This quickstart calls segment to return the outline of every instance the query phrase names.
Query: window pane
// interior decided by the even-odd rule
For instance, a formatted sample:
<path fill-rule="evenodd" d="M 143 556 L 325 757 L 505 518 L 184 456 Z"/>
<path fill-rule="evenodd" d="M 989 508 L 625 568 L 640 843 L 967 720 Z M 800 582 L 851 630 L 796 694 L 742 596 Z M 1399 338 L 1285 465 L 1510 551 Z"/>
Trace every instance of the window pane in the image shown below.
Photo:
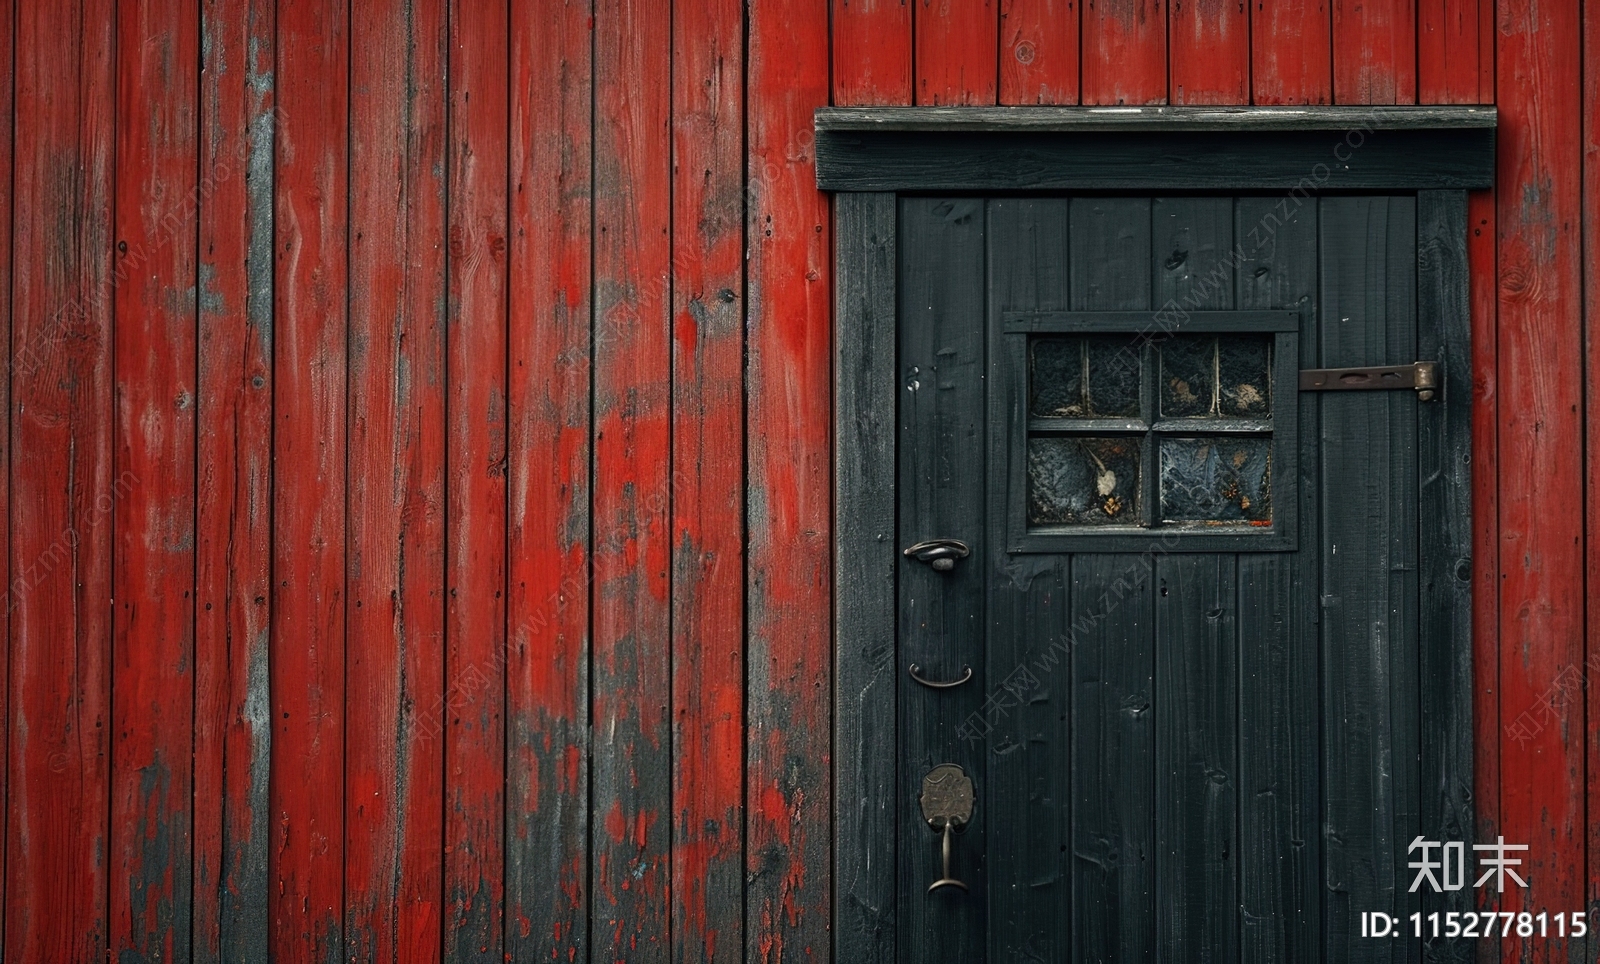
<path fill-rule="evenodd" d="M 1160 493 L 1163 521 L 1178 523 L 1188 522 L 1269 524 L 1271 520 L 1271 438 L 1254 437 L 1215 437 L 1211 438 L 1165 438 L 1160 441 Z"/>
<path fill-rule="evenodd" d="M 1270 336 L 1250 335 L 1225 335 L 1218 338 L 1218 365 L 1220 389 L 1220 415 L 1227 417 L 1264 417 L 1271 412 L 1270 359 Z"/>
<path fill-rule="evenodd" d="M 1036 437 L 1029 439 L 1028 456 L 1029 488 L 1028 518 L 1032 525 L 1135 525 L 1141 523 L 1138 502 L 1141 440 L 1133 437 L 1096 438 L 1062 437 Z"/>
<path fill-rule="evenodd" d="M 1215 381 L 1216 337 L 1208 335 L 1180 335 L 1167 340 L 1161 346 L 1161 375 L 1160 398 L 1161 415 L 1166 418 L 1201 417 L 1212 415 Z"/>
<path fill-rule="evenodd" d="M 1089 414 L 1094 417 L 1137 417 L 1140 413 L 1140 347 L 1131 339 L 1123 337 L 1093 336 L 1084 339 L 1087 353 L 1087 367 L 1089 387 Z"/>
<path fill-rule="evenodd" d="M 1030 413 L 1036 417 L 1083 417 L 1088 413 L 1084 397 L 1082 339 L 1077 337 L 1034 338 L 1030 342 Z"/>

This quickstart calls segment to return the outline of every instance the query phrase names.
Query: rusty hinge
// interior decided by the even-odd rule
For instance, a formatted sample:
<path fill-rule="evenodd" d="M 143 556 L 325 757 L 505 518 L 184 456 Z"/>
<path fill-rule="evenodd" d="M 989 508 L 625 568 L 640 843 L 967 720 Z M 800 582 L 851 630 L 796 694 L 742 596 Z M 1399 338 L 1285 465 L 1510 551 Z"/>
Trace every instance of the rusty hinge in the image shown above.
<path fill-rule="evenodd" d="M 1303 391 L 1416 389 L 1419 401 L 1428 401 L 1434 398 L 1437 385 L 1437 362 L 1416 362 L 1408 365 L 1318 369 L 1304 369 L 1299 372 L 1299 388 Z"/>

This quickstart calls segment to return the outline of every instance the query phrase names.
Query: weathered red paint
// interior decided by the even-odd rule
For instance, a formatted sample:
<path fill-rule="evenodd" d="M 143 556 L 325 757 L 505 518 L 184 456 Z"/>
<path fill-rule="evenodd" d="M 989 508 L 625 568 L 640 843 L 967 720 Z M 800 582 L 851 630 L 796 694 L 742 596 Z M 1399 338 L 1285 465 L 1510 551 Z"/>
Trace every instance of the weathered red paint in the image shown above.
<path fill-rule="evenodd" d="M 1600 28 L 1573 0 L 1351 0 L 1093 0 L 634 3 L 546 0 L 487 6 L 432 0 L 311 7 L 272 0 L 128 3 L 0 4 L 0 153 L 16 187 L 0 196 L 0 275 L 11 347 L 0 542 L 7 546 L 5 955 L 14 961 L 99 960 L 114 950 L 201 960 L 362 958 L 826 960 L 830 951 L 830 206 L 813 184 L 811 111 L 823 104 L 1498 102 L 1503 111 L 1501 188 L 1470 199 L 1475 383 L 1477 835 L 1530 843 L 1532 888 L 1504 909 L 1576 909 L 1599 897 L 1600 851 L 1583 845 L 1600 821 L 1600 695 L 1525 740 L 1510 729 L 1566 669 L 1600 657 L 1584 605 L 1600 575 L 1600 408 L 1581 388 L 1600 360 L 1583 324 L 1600 309 L 1596 269 L 1600 71 L 1579 72 Z M 1484 955 L 1561 960 L 1561 944 L 1505 942 Z M 189 193 L 197 202 L 179 225 L 163 217 Z M 1588 541 L 1570 523 L 1580 498 L 1588 505 Z"/>

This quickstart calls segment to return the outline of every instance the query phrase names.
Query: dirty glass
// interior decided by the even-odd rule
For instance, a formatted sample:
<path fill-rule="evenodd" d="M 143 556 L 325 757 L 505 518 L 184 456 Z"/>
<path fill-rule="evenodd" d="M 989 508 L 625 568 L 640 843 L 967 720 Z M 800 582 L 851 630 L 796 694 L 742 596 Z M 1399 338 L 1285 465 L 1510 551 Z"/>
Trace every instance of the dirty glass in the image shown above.
<path fill-rule="evenodd" d="M 1078 418 L 1137 417 L 1140 413 L 1140 350 L 1134 338 L 1126 336 L 1052 336 L 1032 339 L 1030 345 L 1030 415 L 1043 418 Z"/>
<path fill-rule="evenodd" d="M 1203 438 L 1163 438 L 1159 445 L 1159 483 L 1162 521 L 1172 523 L 1252 523 L 1265 525 L 1271 523 L 1271 439 L 1267 437 L 1220 436 Z"/>
<path fill-rule="evenodd" d="M 1270 362 L 1271 335 L 1240 334 L 1176 336 L 1162 344 L 1160 399 L 1162 418 L 1224 417 L 1229 418 L 1261 418 L 1269 416 L 1271 407 Z"/>
<path fill-rule="evenodd" d="M 1134 525 L 1140 522 L 1139 508 L 1141 439 L 1134 437 L 1072 437 L 1046 436 L 1028 440 L 1029 522 L 1034 525 Z"/>
<path fill-rule="evenodd" d="M 1083 339 L 1076 337 L 1048 337 L 1033 339 L 1030 346 L 1031 394 L 1030 413 L 1036 417 L 1083 417 L 1086 413 L 1083 370 Z"/>
<path fill-rule="evenodd" d="M 1216 337 L 1208 335 L 1194 336 L 1176 336 L 1164 342 L 1160 348 L 1161 364 L 1160 405 L 1162 418 L 1207 417 L 1212 414 L 1215 383 Z"/>

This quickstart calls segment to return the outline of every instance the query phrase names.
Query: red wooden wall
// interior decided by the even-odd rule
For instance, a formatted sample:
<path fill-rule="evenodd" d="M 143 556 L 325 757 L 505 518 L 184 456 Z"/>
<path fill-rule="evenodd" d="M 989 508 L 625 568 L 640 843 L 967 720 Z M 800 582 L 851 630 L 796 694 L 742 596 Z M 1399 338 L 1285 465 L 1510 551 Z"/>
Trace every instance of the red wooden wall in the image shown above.
<path fill-rule="evenodd" d="M 346 0 L 0 0 L 0 295 L 11 360 L 0 383 L 4 560 L 5 845 L 0 939 L 7 961 L 428 960 L 826 961 L 830 956 L 830 214 L 811 171 L 811 110 L 831 104 L 1498 103 L 1501 114 L 1499 189 L 1472 198 L 1476 382 L 1478 837 L 1529 843 L 1531 890 L 1507 895 L 1505 909 L 1576 910 L 1600 895 L 1600 688 L 1537 713 L 1569 669 L 1600 664 L 1600 486 L 1600 343 L 1591 337 L 1600 314 L 1600 69 L 1600 17 L 1575 0 L 1116 0 Z M 1565 960 L 1566 944 L 1507 940 L 1505 959 Z"/>

